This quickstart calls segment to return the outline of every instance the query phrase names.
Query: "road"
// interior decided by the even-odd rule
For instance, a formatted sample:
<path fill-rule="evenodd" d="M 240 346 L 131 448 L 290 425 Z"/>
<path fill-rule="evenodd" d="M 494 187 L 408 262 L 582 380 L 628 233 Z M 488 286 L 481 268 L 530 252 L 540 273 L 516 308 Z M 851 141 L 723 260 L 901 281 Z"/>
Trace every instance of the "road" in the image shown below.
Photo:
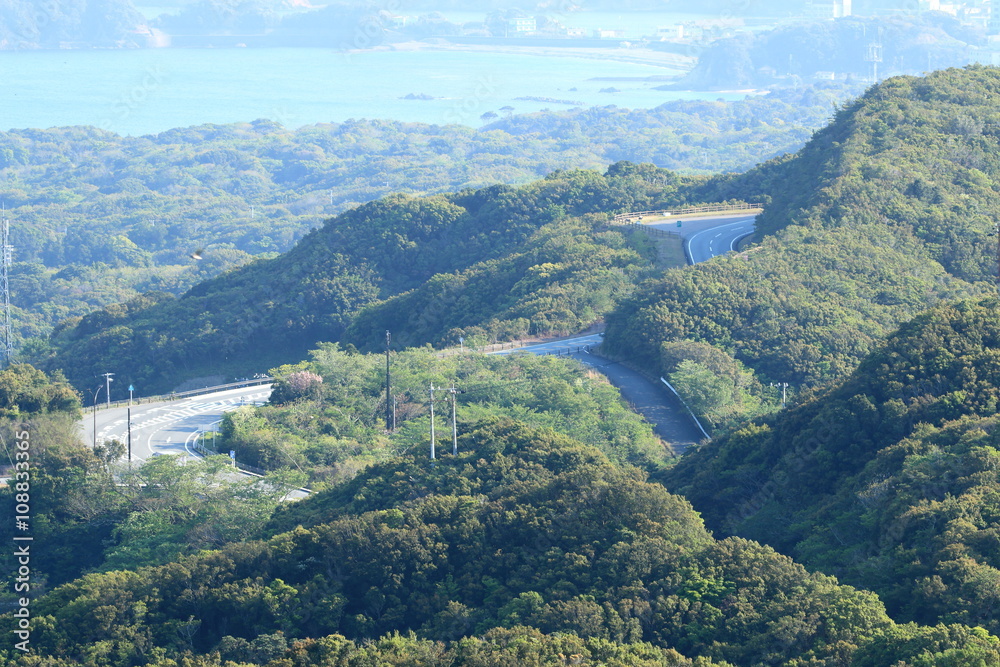
<path fill-rule="evenodd" d="M 216 428 L 225 413 L 242 405 L 265 403 L 270 394 L 270 385 L 259 385 L 211 393 L 185 399 L 132 406 L 132 459 L 141 461 L 162 454 L 194 456 L 190 446 L 199 433 Z M 635 371 L 591 354 L 590 349 L 599 346 L 602 340 L 600 333 L 541 343 L 511 350 L 502 350 L 492 354 L 509 354 L 517 352 L 571 356 L 599 370 L 621 389 L 627 400 L 654 425 L 655 431 L 679 453 L 702 436 L 687 417 L 676 398 L 663 387 L 652 383 Z M 682 227 L 677 229 L 676 220 L 654 223 L 649 226 L 677 232 L 683 237 L 690 261 L 697 263 L 732 250 L 738 241 L 754 232 L 754 216 L 741 215 L 683 220 Z M 80 424 L 85 442 L 90 443 L 114 439 L 127 442 L 127 408 L 110 408 L 87 413 Z"/>
<path fill-rule="evenodd" d="M 576 337 L 533 344 L 524 347 L 498 351 L 489 353 L 496 355 L 506 355 L 516 352 L 528 352 L 539 355 L 564 355 L 584 352 L 588 348 L 600 345 L 602 338 L 600 334 L 591 334 L 589 335 Z"/>
<path fill-rule="evenodd" d="M 688 260 L 693 264 L 702 262 L 735 249 L 738 242 L 753 233 L 755 216 L 742 214 L 707 218 L 695 218 L 686 220 L 681 216 L 682 226 L 677 228 L 677 220 L 673 220 L 653 223 L 647 226 L 681 234 L 684 239 Z"/>
<path fill-rule="evenodd" d="M 191 456 L 190 445 L 199 432 L 213 429 L 222 419 L 224 413 L 245 404 L 265 403 L 270 394 L 270 385 L 257 385 L 213 393 L 184 399 L 137 405 L 132 406 L 132 459 L 140 461 L 156 455 L 167 454 Z M 95 421 L 97 443 L 113 439 L 127 442 L 127 407 L 98 410 L 95 414 L 92 409 L 86 413 L 80 425 L 86 443 L 95 443 Z"/>
<path fill-rule="evenodd" d="M 570 356 L 603 373 L 637 412 L 643 415 L 660 438 L 667 442 L 675 453 L 681 454 L 690 446 L 699 442 L 703 436 L 675 395 L 661 384 L 652 382 L 641 374 L 613 361 L 591 354 L 590 350 L 601 343 L 601 335 L 596 334 L 537 344 L 511 350 L 498 351 L 492 354 L 510 354 L 514 352 Z M 737 243 L 754 232 L 755 216 L 743 214 L 686 220 L 681 216 L 682 226 L 678 228 L 676 219 L 649 224 L 648 226 L 678 233 L 683 237 L 688 260 L 692 263 L 702 262 L 735 249 Z"/>

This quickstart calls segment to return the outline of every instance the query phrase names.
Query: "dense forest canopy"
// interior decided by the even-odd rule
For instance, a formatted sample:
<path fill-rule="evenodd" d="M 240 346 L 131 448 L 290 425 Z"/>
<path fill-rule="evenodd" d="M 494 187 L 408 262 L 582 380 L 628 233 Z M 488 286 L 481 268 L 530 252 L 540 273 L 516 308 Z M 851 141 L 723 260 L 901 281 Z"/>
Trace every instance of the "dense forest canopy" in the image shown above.
<path fill-rule="evenodd" d="M 761 246 L 752 252 L 669 273 L 643 286 L 608 317 L 607 348 L 662 370 L 662 343 L 690 339 L 715 345 L 759 372 L 765 380 L 811 386 L 844 376 L 896 326 L 937 301 L 983 292 L 996 279 L 995 241 L 988 236 L 1000 211 L 995 181 L 1000 175 L 998 140 L 993 128 L 998 111 L 992 100 L 1000 89 L 1000 69 L 976 66 L 933 73 L 924 78 L 898 77 L 879 84 L 845 107 L 794 156 L 766 163 L 744 174 L 718 178 L 700 195 L 703 199 L 738 197 L 769 202 L 757 223 Z"/>
<path fill-rule="evenodd" d="M 647 111 L 609 107 L 503 116 L 479 129 L 366 119 L 289 129 L 269 121 L 176 129 L 146 137 L 124 137 L 92 128 L 21 129 L 0 134 L 0 182 L 15 250 L 11 281 L 16 348 L 31 337 L 25 357 L 62 320 L 156 291 L 180 295 L 199 282 L 260 257 L 285 251 L 328 217 L 397 191 L 415 195 L 484 187 L 494 183 L 523 184 L 564 168 L 603 168 L 616 161 L 651 162 L 683 172 L 745 170 L 764 159 L 798 148 L 855 88 L 832 85 L 751 97 L 739 102 L 675 101 Z M 191 258 L 201 248 L 200 261 Z"/>
<path fill-rule="evenodd" d="M 120 363 L 151 386 L 229 363 L 283 357 L 271 406 L 236 410 L 222 426 L 223 443 L 267 468 L 295 467 L 253 484 L 225 476 L 223 457 L 184 467 L 166 456 L 123 472 L 115 442 L 92 451 L 73 440 L 77 401 L 61 376 L 20 365 L 0 374 L 9 417 L 35 419 L 42 436 L 38 479 L 44 595 L 32 600 L 34 656 L 1 654 L 14 665 L 146 665 L 584 664 L 952 666 L 1000 663 L 997 505 L 1000 304 L 991 291 L 998 147 L 991 129 L 1000 71 L 974 67 L 884 82 L 844 108 L 800 151 L 737 175 L 688 177 L 648 164 L 618 162 L 603 170 L 560 171 L 522 187 L 498 185 L 419 197 L 400 193 L 341 212 L 280 256 L 263 258 L 174 295 L 154 292 L 63 324 L 54 334 L 46 363 L 85 376 L 99 364 Z M 440 358 L 432 348 L 395 352 L 400 428 L 383 433 L 382 356 L 357 352 L 381 348 L 385 326 L 402 327 L 404 344 L 449 343 L 449 336 L 499 337 L 523 327 L 550 334 L 598 320 L 607 316 L 606 349 L 683 383 L 753 406 L 768 379 L 806 384 L 788 409 L 769 415 L 751 409 L 723 414 L 716 438 L 675 464 L 642 420 L 626 417 L 618 393 L 568 361 L 459 354 Z M 611 212 L 728 200 L 765 200 L 757 245 L 692 267 L 661 271 L 647 234 L 608 225 Z M 457 455 L 444 446 L 435 462 L 427 457 L 425 384 L 462 388 Z M 318 491 L 300 503 L 279 505 L 284 489 L 307 478 Z"/>
<path fill-rule="evenodd" d="M 317 341 L 339 341 L 359 309 L 414 289 L 455 291 L 455 302 L 435 301 L 432 308 L 424 307 L 412 331 L 397 331 L 404 343 L 417 346 L 445 332 L 447 342 L 456 343 L 463 327 L 479 328 L 468 335 L 514 338 L 524 334 L 546 335 L 592 324 L 629 289 L 625 280 L 598 284 L 616 273 L 636 273 L 654 264 L 640 237 L 608 226 L 610 212 L 668 206 L 684 201 L 683 190 L 698 182 L 655 167 L 619 163 L 603 174 L 592 171 L 555 172 L 545 179 L 519 188 L 504 185 L 420 198 L 399 194 L 349 210 L 308 235 L 285 255 L 256 262 L 195 286 L 178 299 L 166 293 L 151 293 L 65 323 L 54 332 L 50 354 L 42 359 L 46 368 L 63 368 L 73 382 L 85 384 L 110 363 L 125 380 L 150 392 L 169 389 L 185 377 L 236 372 L 253 364 L 252 372 L 299 360 Z M 490 287 L 490 278 L 517 281 L 519 270 L 536 261 L 536 266 L 509 301 L 509 311 L 491 312 L 480 307 L 483 294 L 460 298 L 462 281 L 475 279 L 474 290 Z M 385 310 L 375 310 L 350 332 L 359 347 L 371 347 L 384 338 Z M 601 261 L 580 262 L 586 254 Z M 568 276 L 574 280 L 558 290 Z M 573 302 L 561 298 L 574 293 Z"/>
<path fill-rule="evenodd" d="M 424 199 L 397 196 L 349 211 L 302 241 L 287 255 L 253 265 L 193 288 L 180 300 L 152 294 L 63 326 L 36 358 L 70 373 L 68 358 L 86 375 L 112 357 L 137 359 L 130 371 L 147 386 L 161 386 L 203 367 L 210 349 L 224 351 L 215 373 L 240 364 L 247 348 L 279 335 L 290 355 L 266 359 L 271 365 L 291 361 L 318 340 L 349 340 L 362 348 L 377 343 L 385 328 L 398 328 L 406 344 L 453 343 L 464 331 L 501 338 L 572 331 L 608 314 L 607 351 L 665 372 L 661 344 L 689 340 L 711 344 L 757 373 L 762 381 L 814 385 L 843 376 L 896 325 L 938 301 L 980 293 L 993 270 L 990 220 L 1000 213 L 993 183 L 998 170 L 988 95 L 1000 85 L 997 70 L 978 66 L 886 81 L 845 107 L 794 156 L 777 158 L 743 174 L 692 180 L 646 165 L 623 173 L 567 172 L 519 189 L 497 187 Z M 768 202 L 758 222 L 761 246 L 751 252 L 664 274 L 631 291 L 633 280 L 645 277 L 642 249 L 634 241 L 601 231 L 600 214 L 725 199 Z M 438 226 L 471 235 L 459 251 L 455 236 L 433 237 Z M 201 321 L 199 328 L 172 333 L 186 321 Z M 633 279 L 614 283 L 622 271 Z M 239 310 L 238 323 L 224 325 Z"/>
<path fill-rule="evenodd" d="M 810 565 L 881 594 L 895 618 L 930 623 L 942 621 L 979 624 L 993 631 L 1000 629 L 993 616 L 997 591 L 989 582 L 1000 580 L 1000 564 L 996 553 L 998 466 L 996 408 L 1000 401 L 1000 323 L 997 297 L 941 305 L 908 322 L 864 360 L 845 381 L 812 396 L 786 412 L 745 427 L 690 455 L 662 478 L 669 488 L 686 495 L 718 534 L 736 534 L 768 543 Z"/>
<path fill-rule="evenodd" d="M 636 469 L 614 466 L 600 452 L 555 433 L 496 417 L 482 420 L 462 437 L 459 456 L 442 458 L 435 467 L 422 455 L 405 456 L 370 468 L 347 485 L 299 503 L 278 514 L 260 539 L 231 544 L 156 567 L 91 574 L 60 587 L 33 603 L 35 626 L 31 649 L 64 665 L 166 664 L 177 659 L 200 665 L 267 663 L 341 665 L 362 649 L 384 664 L 419 664 L 427 651 L 454 664 L 493 664 L 483 654 L 526 639 L 544 653 L 535 664 L 558 664 L 555 647 L 573 647 L 575 658 L 608 656 L 610 664 L 642 664 L 635 652 L 683 666 L 682 654 L 734 664 L 834 664 L 881 665 L 883 656 L 926 660 L 943 653 L 956 662 L 997 659 L 1000 639 L 961 625 L 930 627 L 894 625 L 875 596 L 808 571 L 768 548 L 737 538 L 715 541 L 686 501 L 647 481 Z M 38 664 L 8 652 L 13 664 Z"/>

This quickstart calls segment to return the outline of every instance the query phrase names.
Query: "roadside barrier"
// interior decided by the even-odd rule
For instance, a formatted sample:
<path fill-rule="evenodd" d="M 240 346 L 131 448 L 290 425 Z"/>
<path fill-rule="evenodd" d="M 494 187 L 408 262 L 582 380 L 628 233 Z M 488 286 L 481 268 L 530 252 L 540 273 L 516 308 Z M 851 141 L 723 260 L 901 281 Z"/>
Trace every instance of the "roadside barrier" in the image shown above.
<path fill-rule="evenodd" d="M 715 212 L 737 212 L 755 210 L 763 211 L 763 203 L 739 203 L 737 204 L 724 204 L 700 207 L 694 207 L 653 211 L 641 211 L 624 213 L 616 215 L 611 219 L 614 224 L 640 224 L 644 218 L 659 218 Z"/>
<path fill-rule="evenodd" d="M 132 399 L 131 404 L 128 399 L 124 399 L 110 402 L 101 402 L 96 406 L 97 410 L 112 408 L 128 407 L 130 405 L 137 405 L 183 399 L 204 394 L 245 387 L 268 384 L 273 382 L 274 378 L 267 376 L 181 392 L 173 392 L 166 394 Z M 95 410 L 95 406 L 87 406 L 83 408 L 88 412 Z"/>

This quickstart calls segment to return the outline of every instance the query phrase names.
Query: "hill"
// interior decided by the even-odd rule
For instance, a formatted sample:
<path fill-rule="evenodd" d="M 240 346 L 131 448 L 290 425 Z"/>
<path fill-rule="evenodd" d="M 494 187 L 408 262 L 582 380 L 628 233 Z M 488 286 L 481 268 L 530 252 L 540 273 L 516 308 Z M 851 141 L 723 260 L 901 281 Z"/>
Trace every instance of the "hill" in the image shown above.
<path fill-rule="evenodd" d="M 691 454 L 662 477 L 668 487 L 690 499 L 714 531 L 760 540 L 806 564 L 883 595 L 894 618 L 930 623 L 958 621 L 999 629 L 993 614 L 997 596 L 990 582 L 1000 581 L 1000 565 L 994 545 L 999 531 L 996 497 L 1000 485 L 996 409 L 1000 401 L 1000 317 L 996 297 L 939 306 L 906 323 L 842 382 L 773 417 L 753 423 Z"/>
<path fill-rule="evenodd" d="M 830 20 L 801 21 L 762 32 L 747 31 L 713 42 L 703 53 L 694 69 L 679 81 L 660 88 L 684 90 L 736 89 L 748 87 L 797 86 L 821 73 L 845 75 L 856 80 L 871 81 L 872 64 L 867 58 L 869 45 L 877 40 L 883 47 L 880 75 L 914 74 L 968 62 L 968 49 L 987 42 L 983 28 L 938 11 L 891 15 L 898 7 L 871 7 L 878 18 L 863 18 L 857 15 Z M 855 15 L 865 11 L 855 2 Z"/>
<path fill-rule="evenodd" d="M 379 664 L 427 664 L 429 650 L 453 664 L 494 664 L 482 653 L 503 652 L 523 642 L 516 664 L 562 664 L 588 656 L 614 665 L 638 664 L 636 652 L 662 664 L 689 664 L 678 653 L 733 664 L 840 664 L 879 665 L 886 654 L 928 665 L 997 659 L 1000 640 L 984 632 L 957 625 L 928 628 L 894 625 L 875 597 L 804 569 L 770 549 L 738 538 L 713 540 L 687 502 L 646 481 L 633 469 L 613 467 L 601 453 L 562 436 L 503 419 L 486 419 L 462 440 L 459 457 L 444 457 L 435 466 L 421 456 L 405 457 L 372 467 L 346 486 L 297 504 L 275 518 L 272 537 L 225 546 L 158 567 L 87 575 L 33 602 L 32 651 L 65 665 L 83 664 L 99 652 L 101 664 L 112 666 L 178 660 L 191 664 L 282 664 L 345 665 L 348 654 L 391 655 Z M 559 647 L 574 647 L 575 655 L 555 655 Z"/>
<path fill-rule="evenodd" d="M 1000 175 L 996 108 L 990 101 L 1000 90 L 1000 70 L 977 66 L 933 73 L 924 78 L 898 77 L 882 82 L 845 107 L 794 156 L 769 162 L 743 175 L 718 178 L 697 196 L 703 199 L 742 197 L 769 202 L 758 222 L 761 245 L 751 253 L 719 259 L 651 281 L 608 316 L 607 347 L 615 353 L 663 371 L 660 346 L 665 342 L 690 339 L 715 345 L 754 369 L 766 380 L 808 386 L 843 377 L 894 328 L 934 303 L 987 290 L 996 270 L 994 241 L 988 236 L 1000 211 L 995 181 Z"/>
<path fill-rule="evenodd" d="M 93 375 L 112 365 L 122 380 L 150 392 L 166 390 L 185 377 L 223 373 L 248 373 L 301 359 L 317 341 L 339 341 L 356 310 L 419 287 L 454 280 L 447 275 L 514 256 L 537 257 L 540 264 L 519 298 L 524 305 L 508 314 L 477 310 L 470 319 L 457 312 L 444 332 L 459 326 L 486 325 L 503 315 L 514 322 L 496 325 L 496 330 L 529 329 L 539 335 L 591 323 L 614 303 L 615 290 L 606 286 L 572 304 L 553 305 L 539 295 L 562 278 L 559 270 L 544 267 L 575 266 L 584 285 L 615 270 L 626 272 L 651 265 L 639 241 L 606 227 L 607 212 L 668 205 L 681 200 L 688 182 L 666 170 L 623 164 L 611 166 L 606 174 L 584 171 L 552 174 L 544 180 L 519 188 L 500 186 L 422 198 L 396 195 L 347 211 L 310 234 L 283 256 L 259 261 L 197 285 L 178 299 L 164 293 L 151 293 L 127 303 L 106 308 L 61 326 L 52 337 L 55 353 L 43 362 L 46 368 L 63 368 L 78 387 L 89 386 Z M 601 215 L 572 224 L 573 236 L 555 244 L 553 225 L 569 225 L 563 219 L 592 213 Z M 581 267 L 575 259 L 583 250 L 603 259 Z M 358 342 L 367 346 L 384 339 L 384 328 L 370 341 L 361 336 Z"/>
<path fill-rule="evenodd" d="M 144 44 L 146 40 L 138 33 L 144 28 L 145 21 L 131 0 L 62 0 L 58 2 L 40 4 L 29 0 L 8 0 L 0 10 L 0 49 L 7 50 L 77 48 L 135 48 Z"/>
<path fill-rule="evenodd" d="M 181 295 L 196 284 L 258 257 L 284 252 L 328 217 L 395 192 L 418 195 L 477 189 L 495 183 L 524 184 L 562 168 L 602 169 L 618 160 L 654 161 L 662 167 L 689 172 L 744 170 L 769 157 L 796 149 L 825 121 L 834 102 L 847 98 L 853 88 L 829 84 L 731 102 L 673 101 L 651 110 L 630 110 L 611 107 L 525 114 L 510 113 L 480 128 L 361 119 L 289 129 L 269 120 L 175 129 L 144 137 L 124 137 L 95 128 L 82 127 L 16 130 L 0 133 L 0 171 L 15 260 L 10 276 L 16 349 L 26 340 L 26 358 L 45 346 L 42 341 L 61 320 L 81 316 L 107 305 L 128 301 L 152 290 Z M 196 249 L 203 249 L 201 261 L 190 258 Z"/>

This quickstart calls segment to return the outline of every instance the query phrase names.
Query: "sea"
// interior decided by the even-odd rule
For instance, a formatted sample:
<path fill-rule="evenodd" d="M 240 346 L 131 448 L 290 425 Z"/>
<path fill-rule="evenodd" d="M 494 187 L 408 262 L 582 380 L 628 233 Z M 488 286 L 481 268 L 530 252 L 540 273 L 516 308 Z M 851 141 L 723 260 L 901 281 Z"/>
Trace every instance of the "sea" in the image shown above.
<path fill-rule="evenodd" d="M 436 124 L 483 125 L 483 115 L 614 105 L 627 108 L 650 108 L 674 99 L 740 99 L 742 93 L 668 92 L 653 89 L 663 81 L 643 81 L 645 77 L 677 73 L 659 66 L 577 57 L 560 57 L 448 51 L 367 51 L 350 53 L 316 48 L 232 48 L 226 49 L 71 50 L 0 52 L 0 130 L 89 124 L 123 135 L 152 135 L 171 128 L 270 119 L 290 128 L 350 119 L 381 118 Z"/>
<path fill-rule="evenodd" d="M 173 128 L 269 119 L 291 129 L 313 124 L 376 118 L 441 125 L 456 124 L 479 127 L 495 115 L 598 106 L 646 109 L 677 99 L 742 99 L 746 93 L 662 91 L 654 89 L 678 71 L 656 65 L 599 58 L 440 50 L 347 52 L 336 48 L 167 48 L 163 49 L 0 51 L 0 130 L 90 125 L 128 136 L 151 135 Z M 600 27 L 624 30 L 628 36 L 647 34 L 662 26 L 677 25 L 706 17 L 679 13 L 568 12 L 551 16 L 569 27 L 588 31 Z M 176 6 L 139 5 L 149 19 L 180 10 Z M 445 17 L 457 23 L 482 20 L 486 14 L 450 12 Z"/>

